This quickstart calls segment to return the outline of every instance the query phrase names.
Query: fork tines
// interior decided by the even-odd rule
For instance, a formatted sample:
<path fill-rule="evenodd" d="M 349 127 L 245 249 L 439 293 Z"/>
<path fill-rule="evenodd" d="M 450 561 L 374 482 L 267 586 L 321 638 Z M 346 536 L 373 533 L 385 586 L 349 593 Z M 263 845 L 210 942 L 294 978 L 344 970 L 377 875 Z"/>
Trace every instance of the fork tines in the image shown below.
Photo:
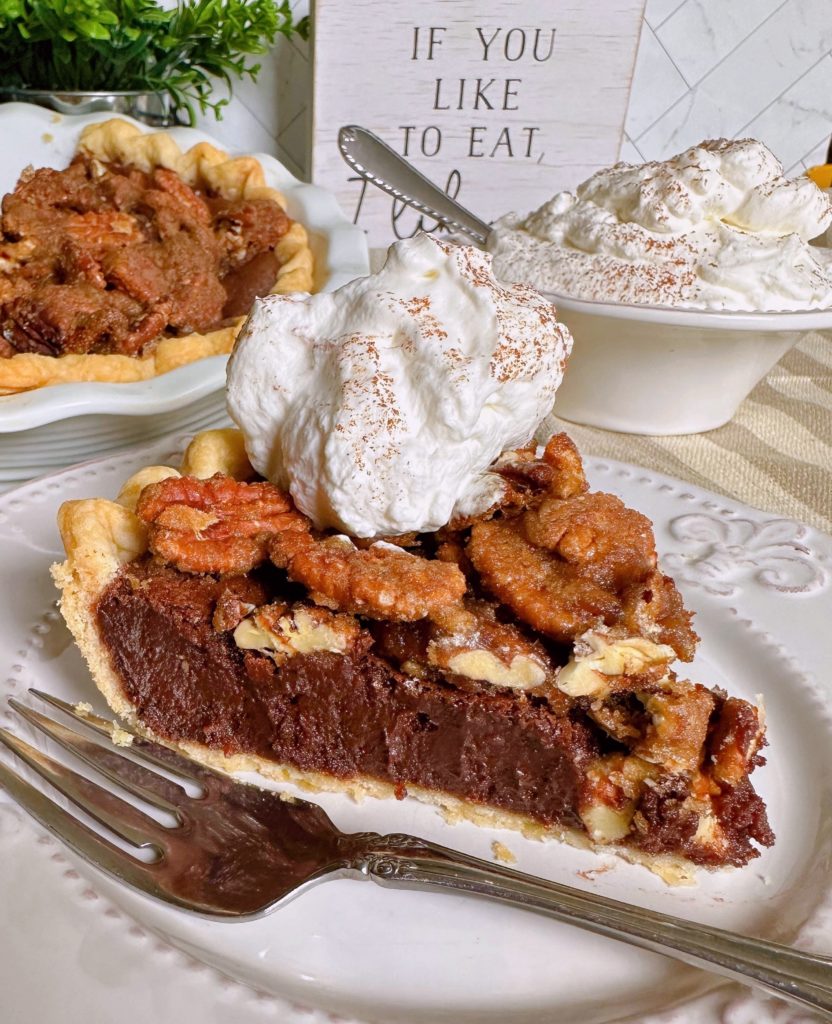
<path fill-rule="evenodd" d="M 40 823 L 86 859 L 146 893 L 176 903 L 167 889 L 162 890 L 156 865 L 170 853 L 171 839 L 187 825 L 186 807 L 192 800 L 184 787 L 140 763 L 137 759 L 175 774 L 196 784 L 215 774 L 192 763 L 166 748 L 119 728 L 117 735 L 134 756 L 128 757 L 109 744 L 105 746 L 11 697 L 8 704 L 28 723 L 92 769 L 142 801 L 174 817 L 179 827 L 171 829 L 124 799 L 50 757 L 10 731 L 0 727 L 0 741 L 46 781 L 105 828 L 135 848 L 156 851 L 156 861 L 144 861 L 133 857 L 68 812 L 0 761 L 0 785 Z M 112 740 L 116 726 L 102 718 L 41 691 L 31 690 L 32 694 L 108 740 Z"/>

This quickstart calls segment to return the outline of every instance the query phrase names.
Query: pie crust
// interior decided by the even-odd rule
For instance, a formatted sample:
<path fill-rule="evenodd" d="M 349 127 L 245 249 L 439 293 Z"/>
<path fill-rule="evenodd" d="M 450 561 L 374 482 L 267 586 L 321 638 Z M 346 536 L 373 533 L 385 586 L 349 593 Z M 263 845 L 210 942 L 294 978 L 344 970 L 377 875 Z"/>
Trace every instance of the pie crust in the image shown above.
<path fill-rule="evenodd" d="M 233 428 L 199 433 L 187 448 L 180 470 L 165 466 L 145 467 L 127 480 L 115 502 L 98 498 L 66 502 L 60 509 L 58 524 L 68 558 L 52 567 L 52 576 L 61 592 L 60 609 L 97 685 L 113 711 L 139 733 L 181 751 L 194 760 L 222 771 L 254 771 L 271 780 L 291 782 L 309 791 L 339 791 L 358 799 L 368 796 L 389 798 L 400 794 L 394 785 L 376 778 L 359 775 L 346 779 L 273 761 L 248 753 L 227 755 L 204 744 L 187 740 L 174 741 L 158 736 L 140 720 L 111 661 L 111 657 L 97 627 L 97 607 L 102 596 L 124 565 L 141 558 L 148 550 L 147 528 L 134 511 L 143 488 L 167 477 L 184 475 L 206 479 L 218 473 L 240 480 L 249 480 L 255 475 L 246 454 L 241 433 Z M 561 825 L 545 825 L 531 816 L 504 810 L 408 783 L 406 793 L 436 806 L 448 821 L 468 820 L 476 824 L 519 831 L 531 839 L 556 838 L 584 848 L 594 848 L 646 866 L 670 884 L 690 884 L 697 868 L 682 855 L 663 853 L 657 855 L 607 842 L 594 842 L 585 832 Z"/>
<path fill-rule="evenodd" d="M 262 165 L 252 156 L 232 157 L 208 143 L 199 143 L 184 152 L 167 132 L 145 133 L 136 126 L 120 119 L 113 119 L 86 127 L 81 134 L 77 150 L 104 162 L 128 164 L 148 173 L 158 168 L 173 170 L 192 188 L 212 190 L 229 199 L 271 199 L 285 209 L 284 197 L 266 184 Z M 244 318 L 234 324 L 211 332 L 163 339 L 147 357 L 140 358 L 119 354 L 73 354 L 54 356 L 31 353 L 19 353 L 0 360 L 0 396 L 53 384 L 88 381 L 131 382 L 146 380 L 202 358 L 230 353 Z M 313 290 L 314 262 L 306 230 L 302 224 L 294 221 L 275 249 L 280 265 L 273 292 L 278 294 Z"/>

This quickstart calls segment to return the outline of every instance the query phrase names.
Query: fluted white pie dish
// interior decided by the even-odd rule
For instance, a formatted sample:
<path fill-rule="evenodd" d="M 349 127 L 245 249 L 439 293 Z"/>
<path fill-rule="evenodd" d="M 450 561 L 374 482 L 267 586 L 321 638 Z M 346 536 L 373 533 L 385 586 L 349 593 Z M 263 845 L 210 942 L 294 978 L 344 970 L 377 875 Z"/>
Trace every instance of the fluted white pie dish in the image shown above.
<path fill-rule="evenodd" d="M 621 432 L 654 435 L 688 434 L 710 430 L 727 423 L 758 381 L 809 331 L 832 331 L 832 310 L 773 312 L 714 311 L 581 300 L 560 294 L 548 293 L 573 335 L 575 344 L 556 401 L 557 415 L 570 421 Z"/>
<path fill-rule="evenodd" d="M 200 360 L 147 381 L 127 383 L 86 382 L 54 385 L 0 398 L 0 490 L 53 469 L 178 431 L 194 432 L 224 421 L 225 355 Z M 365 232 L 348 221 L 330 192 L 297 179 L 274 156 L 254 153 L 264 169 L 267 184 L 283 192 L 289 214 L 306 226 L 316 263 L 316 287 L 326 292 L 370 271 Z M 7 144 L 0 148 L 0 195 L 12 190 L 21 171 L 28 165 L 64 168 L 74 154 L 80 133 L 86 125 L 111 118 L 110 112 L 81 116 L 64 116 L 29 103 L 0 104 L 0 134 Z M 200 130 L 177 128 L 169 130 L 183 149 L 203 141 L 224 147 Z M 145 132 L 157 130 L 126 118 Z"/>

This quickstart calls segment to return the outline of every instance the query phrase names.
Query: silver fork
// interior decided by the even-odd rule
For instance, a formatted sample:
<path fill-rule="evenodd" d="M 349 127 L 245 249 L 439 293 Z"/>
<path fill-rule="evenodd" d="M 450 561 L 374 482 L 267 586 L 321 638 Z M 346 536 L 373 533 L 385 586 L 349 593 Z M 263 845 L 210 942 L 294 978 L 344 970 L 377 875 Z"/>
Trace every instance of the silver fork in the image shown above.
<path fill-rule="evenodd" d="M 8 702 L 28 723 L 117 786 L 171 816 L 175 824 L 168 828 L 130 802 L 56 761 L 6 729 L 0 729 L 0 741 L 74 804 L 129 845 L 154 853 L 150 862 L 131 855 L 62 808 L 0 761 L 0 783 L 32 816 L 86 860 L 143 893 L 183 909 L 225 920 L 256 917 L 281 906 L 317 882 L 340 877 L 369 878 L 384 886 L 463 891 L 544 914 L 760 988 L 832 1018 L 832 959 L 801 952 L 778 944 L 687 921 L 523 874 L 412 836 L 339 832 L 319 806 L 247 785 L 194 763 L 166 748 L 134 735 L 130 740 L 131 757 L 12 698 Z M 32 689 L 31 693 L 106 740 L 112 740 L 114 725 L 91 713 L 82 713 L 54 696 Z M 147 766 L 158 768 L 200 788 L 201 796 L 190 796 L 185 787 Z"/>

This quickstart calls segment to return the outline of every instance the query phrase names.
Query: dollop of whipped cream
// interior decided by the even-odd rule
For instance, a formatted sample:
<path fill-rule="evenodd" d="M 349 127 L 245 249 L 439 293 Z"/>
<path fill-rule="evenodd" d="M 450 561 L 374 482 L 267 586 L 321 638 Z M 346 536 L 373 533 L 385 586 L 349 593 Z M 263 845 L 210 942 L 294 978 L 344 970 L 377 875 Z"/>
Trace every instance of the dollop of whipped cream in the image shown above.
<path fill-rule="evenodd" d="M 768 148 L 757 140 L 707 140 L 666 161 L 632 165 L 622 163 L 595 173 L 573 192 L 560 192 L 523 220 L 512 213 L 498 221 L 490 240 L 496 275 L 507 281 L 526 281 L 542 289 L 584 299 L 719 309 L 774 310 L 832 307 L 832 252 L 808 245 L 832 223 L 832 202 L 808 177 L 784 179 L 782 165 Z"/>
<path fill-rule="evenodd" d="M 551 408 L 572 343 L 568 330 L 557 321 L 554 307 L 529 286 L 499 284 L 491 272 L 491 256 L 472 248 L 447 244 L 423 234 L 393 245 L 379 274 L 356 280 L 331 293 L 272 295 L 257 301 L 236 345 L 228 370 L 228 410 L 244 434 L 247 452 L 257 472 L 290 492 L 298 508 L 320 528 L 332 527 L 359 538 L 437 530 L 457 514 L 470 515 L 488 508 L 499 492 L 499 478 L 487 471 L 502 450 L 525 444 Z"/>

